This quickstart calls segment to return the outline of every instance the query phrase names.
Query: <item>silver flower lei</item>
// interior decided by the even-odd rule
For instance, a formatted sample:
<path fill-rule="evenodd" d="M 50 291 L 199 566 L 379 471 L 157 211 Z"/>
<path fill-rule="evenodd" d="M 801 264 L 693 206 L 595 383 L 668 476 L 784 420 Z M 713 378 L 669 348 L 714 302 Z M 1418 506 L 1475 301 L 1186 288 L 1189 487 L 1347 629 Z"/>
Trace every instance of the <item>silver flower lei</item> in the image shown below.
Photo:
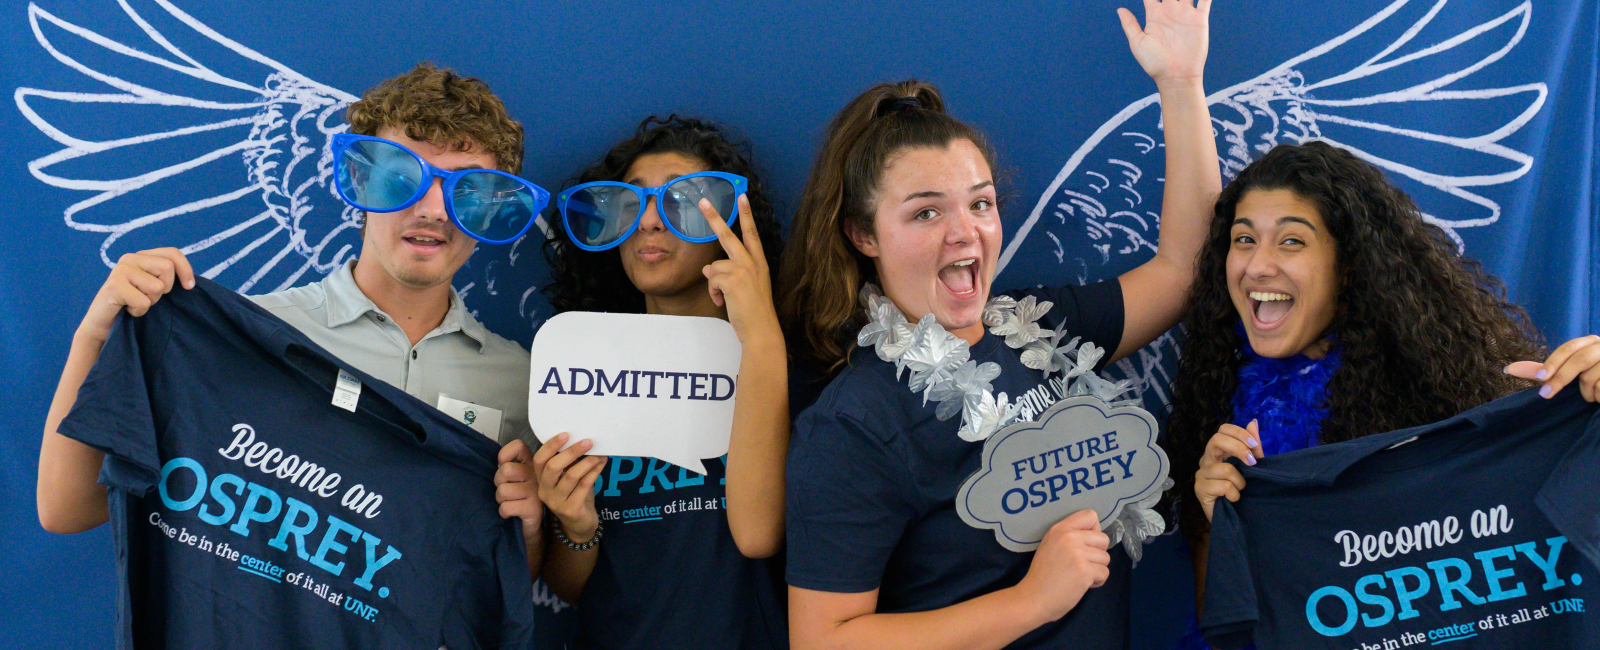
<path fill-rule="evenodd" d="M 937 419 L 948 420 L 958 412 L 963 416 L 958 435 L 963 441 L 980 442 L 1021 419 L 1022 403 L 1012 403 L 1006 393 L 995 394 L 991 382 L 999 376 L 1002 368 L 994 362 L 977 363 L 970 358 L 970 345 L 938 324 L 932 314 L 926 315 L 913 327 L 900 310 L 870 282 L 861 288 L 860 299 L 869 320 L 858 335 L 858 345 L 873 348 L 880 359 L 895 365 L 897 380 L 908 369 L 910 390 L 923 394 L 923 403 L 934 402 Z M 1129 381 L 1111 382 L 1093 371 L 1106 350 L 1076 337 L 1067 339 L 1063 323 L 1047 333 L 1037 322 L 1054 304 L 1028 296 L 1019 301 L 1008 296 L 995 296 L 984 306 L 983 319 L 992 334 L 1002 337 L 1010 348 L 1022 350 L 1021 361 L 1027 367 L 1041 371 L 1047 381 L 1057 373 L 1065 396 L 1090 395 L 1112 405 L 1134 402 Z M 1125 506 L 1119 516 L 1105 528 L 1112 544 L 1122 543 L 1135 563 L 1141 558 L 1143 540 L 1163 533 L 1164 520 L 1152 510 L 1161 495 L 1175 483 L 1168 478 L 1161 491 L 1142 501 Z"/>

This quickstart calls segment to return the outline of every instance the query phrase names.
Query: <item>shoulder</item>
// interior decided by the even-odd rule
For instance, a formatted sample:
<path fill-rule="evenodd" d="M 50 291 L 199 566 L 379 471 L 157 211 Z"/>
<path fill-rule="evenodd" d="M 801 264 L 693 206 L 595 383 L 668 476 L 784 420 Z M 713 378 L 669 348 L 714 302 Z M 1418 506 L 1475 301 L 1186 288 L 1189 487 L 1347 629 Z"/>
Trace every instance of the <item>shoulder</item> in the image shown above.
<path fill-rule="evenodd" d="M 522 382 L 526 383 L 529 379 L 528 372 L 530 361 L 530 353 L 519 344 L 496 334 L 486 328 L 482 328 L 483 338 L 481 352 L 486 364 L 497 371 L 505 370 L 508 378 L 513 374 Z"/>
<path fill-rule="evenodd" d="M 822 390 L 813 404 L 801 413 L 795 428 L 797 437 L 806 441 L 822 430 L 834 431 L 843 428 L 857 428 L 886 443 L 915 422 L 920 402 L 904 382 L 896 379 L 893 365 L 878 359 L 872 350 L 857 349 L 851 355 L 847 365 Z"/>
<path fill-rule="evenodd" d="M 267 294 L 247 296 L 255 304 L 281 318 L 286 313 L 300 312 L 309 313 L 324 310 L 327 300 L 326 292 L 321 282 L 317 282 L 285 290 Z"/>

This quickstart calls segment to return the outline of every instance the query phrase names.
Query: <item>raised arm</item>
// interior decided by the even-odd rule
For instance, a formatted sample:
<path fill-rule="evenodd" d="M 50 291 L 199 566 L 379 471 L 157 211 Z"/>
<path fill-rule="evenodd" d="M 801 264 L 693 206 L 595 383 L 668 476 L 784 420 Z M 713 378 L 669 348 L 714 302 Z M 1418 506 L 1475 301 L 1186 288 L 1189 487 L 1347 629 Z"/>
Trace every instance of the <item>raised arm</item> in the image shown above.
<path fill-rule="evenodd" d="M 1133 353 L 1179 323 L 1195 273 L 1195 261 L 1205 240 L 1214 202 L 1221 189 L 1218 158 L 1202 80 L 1208 45 L 1208 19 L 1211 0 L 1145 0 L 1146 25 L 1142 30 L 1130 10 L 1117 10 L 1134 56 L 1158 86 L 1166 147 L 1165 183 L 1157 254 L 1148 262 L 1118 277 L 1124 293 L 1125 323 L 1121 342 L 1111 359 L 1115 361 Z"/>
<path fill-rule="evenodd" d="M 73 337 L 68 357 L 47 415 L 41 448 L 36 489 L 36 503 L 41 526 L 51 532 L 67 534 L 86 531 L 105 523 L 109 518 L 106 491 L 97 481 L 104 453 L 60 434 L 58 428 L 76 401 L 78 392 L 96 361 L 117 316 L 125 308 L 132 316 L 141 316 L 178 282 L 186 288 L 194 287 L 194 274 L 188 262 L 177 249 L 165 248 L 123 255 L 95 297 Z"/>
<path fill-rule="evenodd" d="M 743 555 L 754 559 L 774 556 L 783 544 L 785 496 L 784 473 L 790 430 L 785 342 L 773 304 L 769 268 L 748 200 L 741 195 L 738 208 L 742 239 L 729 228 L 708 201 L 702 200 L 700 207 L 729 257 L 704 267 L 713 301 L 726 306 L 730 322 L 741 341 L 742 351 L 726 475 L 727 518 L 732 537 Z"/>

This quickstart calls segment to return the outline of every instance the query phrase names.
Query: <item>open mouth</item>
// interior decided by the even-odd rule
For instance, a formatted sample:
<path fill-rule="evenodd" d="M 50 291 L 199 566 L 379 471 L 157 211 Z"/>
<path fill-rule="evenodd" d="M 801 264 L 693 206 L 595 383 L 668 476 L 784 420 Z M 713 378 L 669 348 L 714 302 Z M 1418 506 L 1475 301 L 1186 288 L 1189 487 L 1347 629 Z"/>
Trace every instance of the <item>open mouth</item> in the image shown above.
<path fill-rule="evenodd" d="M 970 297 L 977 294 L 977 274 L 976 259 L 966 259 L 952 263 L 939 271 L 939 279 L 946 289 L 959 298 Z"/>
<path fill-rule="evenodd" d="M 1293 297 L 1287 294 L 1269 292 L 1253 291 L 1248 293 L 1254 317 L 1258 324 L 1265 326 L 1271 326 L 1283 321 L 1293 308 L 1295 302 Z"/>
<path fill-rule="evenodd" d="M 441 247 L 446 243 L 444 240 L 429 236 L 416 235 L 412 236 L 403 237 L 403 240 L 415 247 L 431 250 Z"/>

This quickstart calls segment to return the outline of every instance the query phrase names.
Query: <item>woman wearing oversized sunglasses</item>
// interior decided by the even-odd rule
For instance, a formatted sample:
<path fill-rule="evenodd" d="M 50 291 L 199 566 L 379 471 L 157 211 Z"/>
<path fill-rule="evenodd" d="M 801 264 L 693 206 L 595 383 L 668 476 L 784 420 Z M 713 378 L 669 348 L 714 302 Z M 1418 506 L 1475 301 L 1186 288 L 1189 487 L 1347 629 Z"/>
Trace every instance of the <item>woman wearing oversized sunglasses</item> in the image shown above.
<path fill-rule="evenodd" d="M 615 146 L 555 199 L 563 223 L 545 249 L 555 278 L 545 290 L 558 312 L 575 310 L 719 317 L 730 321 L 743 346 L 730 451 L 722 461 L 707 462 L 704 477 L 655 459 L 584 456 L 590 445 L 586 439 L 561 452 L 569 434 L 550 437 L 535 454 L 522 450 L 521 461 L 501 465 L 497 493 L 503 502 L 539 498 L 553 515 L 542 577 L 557 594 L 578 606 L 578 647 L 593 648 L 760 648 L 787 647 L 779 577 L 766 560 L 780 549 L 783 537 L 783 470 L 789 430 L 786 353 L 771 295 L 771 272 L 780 246 L 770 204 L 746 154 L 712 123 L 674 117 L 645 119 L 633 137 Z M 672 513 L 602 527 L 597 512 L 663 508 Z"/>

